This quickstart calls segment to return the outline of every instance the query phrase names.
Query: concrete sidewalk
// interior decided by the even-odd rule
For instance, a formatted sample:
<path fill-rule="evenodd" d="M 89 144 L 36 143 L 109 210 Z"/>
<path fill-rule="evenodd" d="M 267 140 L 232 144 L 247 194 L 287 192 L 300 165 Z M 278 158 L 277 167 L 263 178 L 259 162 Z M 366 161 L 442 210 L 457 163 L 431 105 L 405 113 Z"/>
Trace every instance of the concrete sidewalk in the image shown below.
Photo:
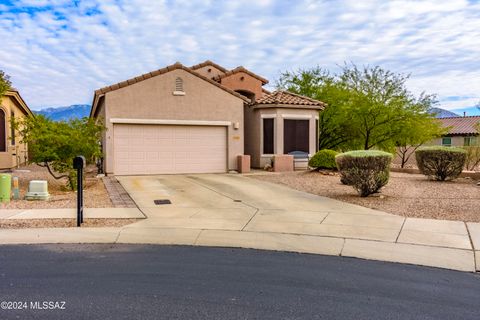
<path fill-rule="evenodd" d="M 61 208 L 59 209 L 0 209 L 0 219 L 17 220 L 44 219 L 76 219 L 76 209 L 72 208 Z M 141 219 L 146 217 L 138 208 L 84 208 L 84 218 L 87 219 L 107 218 L 112 219 Z"/>
<path fill-rule="evenodd" d="M 123 186 L 148 218 L 126 226 L 117 228 L 89 228 L 0 230 L 0 243 L 135 243 L 172 244 L 250 248 L 345 256 L 431 266 L 472 272 L 480 269 L 480 223 L 406 218 L 294 190 L 278 185 L 251 179 L 240 175 L 220 175 L 117 177 Z M 169 199 L 173 204 L 156 206 L 153 200 L 163 200 Z"/>

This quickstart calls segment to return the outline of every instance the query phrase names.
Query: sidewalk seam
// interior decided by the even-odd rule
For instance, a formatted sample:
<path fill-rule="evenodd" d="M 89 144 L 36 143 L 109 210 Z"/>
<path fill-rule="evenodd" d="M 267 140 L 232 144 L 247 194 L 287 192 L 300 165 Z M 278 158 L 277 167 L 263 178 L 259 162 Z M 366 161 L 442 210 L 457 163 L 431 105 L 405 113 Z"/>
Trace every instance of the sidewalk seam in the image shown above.
<path fill-rule="evenodd" d="M 122 228 L 121 230 L 119 230 L 117 235 L 113 243 L 116 244 L 118 242 L 120 235 L 123 230 Z"/>
<path fill-rule="evenodd" d="M 397 236 L 394 243 L 398 243 L 398 239 L 399 239 L 401 232 L 402 232 L 407 219 L 408 218 L 404 217 L 404 220 Z"/>
<path fill-rule="evenodd" d="M 258 207 L 255 212 L 252 216 L 242 228 L 240 231 L 244 231 L 244 230 L 253 219 L 257 214 L 259 211 Z"/>
<path fill-rule="evenodd" d="M 202 234 L 205 229 L 200 229 L 200 231 L 195 239 L 193 243 L 193 245 L 198 245 L 198 239 L 199 239 L 201 234 Z"/>
<path fill-rule="evenodd" d="M 469 238 L 473 253 L 474 263 L 475 273 L 477 269 L 477 267 L 480 267 L 480 266 L 477 266 L 476 251 L 476 249 L 474 245 L 473 240 L 471 236 L 470 231 L 466 222 L 463 222 L 467 231 L 467 233 Z"/>
<path fill-rule="evenodd" d="M 342 248 L 341 249 L 339 255 L 340 257 L 344 256 L 341 254 L 343 254 L 343 250 L 344 250 L 347 238 L 343 238 Z"/>

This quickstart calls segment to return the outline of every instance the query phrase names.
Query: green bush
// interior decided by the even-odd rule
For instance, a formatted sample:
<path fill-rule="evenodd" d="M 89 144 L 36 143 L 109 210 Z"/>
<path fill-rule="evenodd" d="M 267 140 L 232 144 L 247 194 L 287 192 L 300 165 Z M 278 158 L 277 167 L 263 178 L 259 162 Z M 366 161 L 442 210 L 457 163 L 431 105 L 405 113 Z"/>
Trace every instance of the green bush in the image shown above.
<path fill-rule="evenodd" d="M 309 159 L 308 165 L 313 168 L 317 169 L 336 169 L 337 167 L 335 159 L 335 157 L 338 153 L 335 151 L 327 149 L 326 149 L 318 151 L 310 160 Z"/>
<path fill-rule="evenodd" d="M 423 147 L 416 150 L 415 154 L 418 167 L 421 173 L 428 177 L 439 181 L 452 180 L 458 177 L 461 173 L 465 165 L 467 154 L 465 150 L 461 148 L 437 146 L 431 146 L 427 147 Z"/>
<path fill-rule="evenodd" d="M 371 194 L 378 192 L 382 187 L 388 183 L 389 177 L 390 164 L 393 158 L 392 154 L 386 152 L 374 150 L 360 150 L 356 151 L 352 151 L 339 154 L 335 157 L 336 162 L 342 183 L 349 185 L 355 188 L 361 197 L 365 197 Z"/>

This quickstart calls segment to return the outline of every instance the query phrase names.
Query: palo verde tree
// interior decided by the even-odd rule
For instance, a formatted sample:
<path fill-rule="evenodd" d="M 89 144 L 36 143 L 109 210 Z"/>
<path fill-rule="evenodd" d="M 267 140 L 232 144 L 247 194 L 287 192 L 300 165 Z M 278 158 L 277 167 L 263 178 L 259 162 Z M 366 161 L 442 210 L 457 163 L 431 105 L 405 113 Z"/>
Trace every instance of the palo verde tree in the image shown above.
<path fill-rule="evenodd" d="M 320 112 L 319 131 L 319 144 L 323 147 L 342 150 L 361 149 L 381 149 L 391 151 L 404 139 L 403 135 L 410 134 L 404 127 L 408 126 L 415 131 L 427 123 L 434 122 L 434 118 L 428 111 L 434 101 L 434 97 L 429 95 L 422 95 L 417 99 L 407 89 L 405 84 L 408 76 L 394 73 L 377 66 L 359 68 L 353 64 L 345 64 L 340 74 L 332 75 L 318 67 L 310 70 L 301 70 L 297 72 L 284 72 L 276 83 L 278 87 L 323 101 L 328 104 L 327 108 Z"/>
<path fill-rule="evenodd" d="M 449 128 L 443 127 L 438 119 L 432 119 L 431 115 L 427 112 L 419 112 L 417 116 L 410 118 L 404 122 L 403 128 L 403 132 L 397 135 L 396 144 L 396 152 L 400 160 L 400 164 L 401 168 L 404 168 L 406 164 L 413 155 L 414 158 L 415 151 L 425 143 L 443 135 L 447 133 Z M 432 96 L 421 95 L 416 103 L 420 105 L 421 110 L 429 109 L 435 102 Z"/>
<path fill-rule="evenodd" d="M 80 119 L 72 119 L 68 121 L 54 121 L 42 115 L 37 115 L 34 117 L 28 117 L 21 120 L 15 124 L 19 132 L 23 143 L 28 143 L 30 157 L 29 161 L 36 164 L 47 168 L 50 174 L 56 179 L 67 178 L 67 187 L 73 190 L 76 186 L 76 172 L 72 166 L 74 157 L 81 155 L 85 156 L 86 160 L 91 163 L 97 157 L 101 156 L 100 141 L 104 126 L 95 122 L 93 119 L 86 118 Z"/>
<path fill-rule="evenodd" d="M 349 96 L 347 89 L 338 80 L 336 76 L 332 75 L 327 71 L 317 67 L 309 70 L 300 70 L 297 72 L 284 72 L 277 81 L 276 85 L 279 89 L 283 89 L 298 94 L 310 97 L 328 104 L 325 109 L 319 113 L 319 150 L 328 149 L 344 150 L 355 149 L 352 145 L 352 134 L 351 129 L 348 123 L 348 115 L 345 111 Z"/>

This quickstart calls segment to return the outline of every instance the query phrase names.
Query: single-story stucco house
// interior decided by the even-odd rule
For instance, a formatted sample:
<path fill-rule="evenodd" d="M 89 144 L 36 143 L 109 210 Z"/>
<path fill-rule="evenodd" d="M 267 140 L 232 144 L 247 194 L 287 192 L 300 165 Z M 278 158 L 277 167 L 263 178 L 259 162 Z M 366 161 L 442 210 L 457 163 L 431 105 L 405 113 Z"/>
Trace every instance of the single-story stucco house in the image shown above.
<path fill-rule="evenodd" d="M 15 129 L 13 128 L 11 120 L 13 118 L 19 119 L 26 116 L 32 116 L 34 115 L 20 95 L 18 91 L 14 89 L 10 89 L 1 97 L 0 106 L 0 169 L 10 169 L 27 162 L 28 158 L 28 153 L 27 146 L 20 141 L 19 136 Z"/>
<path fill-rule="evenodd" d="M 450 146 L 471 146 L 477 144 L 477 137 L 479 134 L 480 116 L 459 116 L 457 117 L 450 117 L 442 118 L 438 119 L 441 123 L 443 127 L 448 128 L 448 133 L 442 137 L 434 140 L 429 144 L 437 145 Z"/>
<path fill-rule="evenodd" d="M 478 139 L 479 134 L 477 127 L 480 123 L 480 116 L 457 116 L 455 117 L 445 117 L 436 119 L 440 122 L 442 127 L 448 129 L 447 133 L 441 137 L 429 141 L 424 145 L 431 146 L 463 147 L 479 145 L 480 141 Z M 407 153 L 408 160 L 405 164 L 406 167 L 411 168 L 416 168 L 417 165 L 414 153 L 416 149 L 412 148 Z M 397 165 L 401 165 L 401 159 L 399 155 L 394 158 L 393 163 Z"/>
<path fill-rule="evenodd" d="M 295 151 L 302 151 L 311 155 L 316 152 L 318 131 L 318 112 L 324 108 L 325 103 L 283 91 L 270 92 L 263 88 L 268 80 L 242 67 L 228 70 L 209 60 L 188 68 L 178 63 L 95 91 L 90 116 L 103 122 L 107 129 L 103 137 L 104 170 L 106 174 L 126 175 L 180 173 L 219 173 L 237 169 L 237 156 L 250 154 L 252 167 L 262 167 L 271 161 L 273 155 L 280 155 Z"/>

